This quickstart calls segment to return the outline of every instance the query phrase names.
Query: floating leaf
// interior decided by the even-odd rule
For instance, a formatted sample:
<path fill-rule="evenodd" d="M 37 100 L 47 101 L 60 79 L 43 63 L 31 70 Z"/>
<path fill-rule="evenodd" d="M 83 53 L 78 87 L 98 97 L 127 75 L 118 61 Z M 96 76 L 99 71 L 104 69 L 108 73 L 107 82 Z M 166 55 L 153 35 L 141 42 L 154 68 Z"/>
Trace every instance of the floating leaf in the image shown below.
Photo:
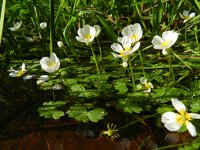
<path fill-rule="evenodd" d="M 99 92 L 93 91 L 85 91 L 87 92 L 80 93 L 79 96 L 80 97 L 90 98 L 95 97 L 97 97 L 101 94 Z"/>
<path fill-rule="evenodd" d="M 75 84 L 71 86 L 72 93 L 73 92 L 84 92 L 85 91 L 85 87 L 81 84 Z"/>
<path fill-rule="evenodd" d="M 90 121 L 95 122 L 99 122 L 97 121 L 102 120 L 105 115 L 107 115 L 107 111 L 106 113 L 105 109 L 101 108 L 98 108 L 94 109 L 88 112 L 88 116 L 90 120 Z"/>
<path fill-rule="evenodd" d="M 103 115 L 104 116 L 107 114 L 105 110 L 102 108 L 98 108 L 88 111 L 86 110 L 85 106 L 84 106 L 80 104 L 76 104 L 76 105 L 70 107 L 70 108 L 67 112 L 67 113 L 69 116 L 70 117 L 75 118 L 77 121 L 88 122 L 88 121 L 97 122 L 102 119 L 103 119 Z"/>
<path fill-rule="evenodd" d="M 49 118 L 58 119 L 63 116 L 65 115 L 63 111 L 57 109 L 57 107 L 60 107 L 65 105 L 66 103 L 63 101 L 59 101 L 53 102 L 55 101 L 52 101 L 48 102 L 44 102 L 42 107 L 39 107 L 38 110 L 39 114 L 40 112 L 40 116 L 42 116 L 46 118 Z"/>
<path fill-rule="evenodd" d="M 127 112 L 131 114 L 131 113 L 135 112 L 136 113 L 140 113 L 143 109 L 139 106 L 138 105 L 138 104 L 132 102 L 131 99 L 120 99 L 118 102 L 118 107 L 124 110 L 124 112 Z"/>
<path fill-rule="evenodd" d="M 115 84 L 115 89 L 119 91 L 120 94 L 123 94 L 127 92 L 128 90 L 128 89 L 125 83 L 121 81 L 117 82 Z"/>

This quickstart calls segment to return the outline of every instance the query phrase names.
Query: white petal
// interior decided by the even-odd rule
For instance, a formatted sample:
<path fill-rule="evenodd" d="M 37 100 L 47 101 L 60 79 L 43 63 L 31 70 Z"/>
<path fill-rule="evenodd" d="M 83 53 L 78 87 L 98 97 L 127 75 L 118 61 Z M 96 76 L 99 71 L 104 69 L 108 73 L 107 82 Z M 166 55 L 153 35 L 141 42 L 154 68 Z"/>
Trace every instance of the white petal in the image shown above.
<path fill-rule="evenodd" d="M 140 79 L 140 83 L 145 84 L 147 81 L 148 80 L 144 77 L 141 77 Z"/>
<path fill-rule="evenodd" d="M 173 31 L 166 31 L 162 33 L 162 37 L 164 41 L 170 41 L 171 39 L 172 37 L 173 39 Z"/>
<path fill-rule="evenodd" d="M 151 82 L 147 83 L 149 84 L 151 88 L 154 88 L 152 83 Z"/>
<path fill-rule="evenodd" d="M 176 122 L 176 118 L 178 114 L 173 112 L 167 112 L 163 114 L 161 118 L 161 122 L 164 123 L 172 123 Z"/>
<path fill-rule="evenodd" d="M 180 123 L 175 122 L 173 123 L 168 123 L 163 125 L 170 131 L 178 131 L 181 127 L 183 125 L 178 124 Z"/>
<path fill-rule="evenodd" d="M 127 55 L 129 55 L 138 50 L 140 46 L 140 42 L 137 42 L 130 52 L 127 53 Z"/>
<path fill-rule="evenodd" d="M 162 52 L 163 55 L 167 55 L 168 53 L 166 49 L 163 49 Z"/>
<path fill-rule="evenodd" d="M 76 40 L 80 42 L 85 42 L 85 39 L 81 37 L 77 36 L 76 35 Z"/>
<path fill-rule="evenodd" d="M 111 52 L 114 57 L 116 58 L 120 58 L 122 57 L 118 54 L 114 53 Z"/>
<path fill-rule="evenodd" d="M 188 16 L 191 18 L 195 17 L 195 13 L 192 13 Z"/>
<path fill-rule="evenodd" d="M 170 47 L 176 42 L 178 37 L 178 33 L 174 32 L 173 33 L 171 39 L 172 43 L 171 41 L 171 46 Z"/>
<path fill-rule="evenodd" d="M 24 62 L 22 65 L 22 69 L 20 70 L 25 71 L 26 71 L 25 68 L 26 66 Z"/>
<path fill-rule="evenodd" d="M 121 43 L 122 43 L 122 38 L 124 37 L 118 37 L 117 41 Z"/>
<path fill-rule="evenodd" d="M 47 23 L 45 22 L 44 22 L 40 23 L 40 25 L 41 29 L 45 29 L 47 27 Z"/>
<path fill-rule="evenodd" d="M 94 25 L 95 31 L 96 29 L 96 33 L 95 37 L 97 37 L 99 34 L 101 30 L 100 26 L 98 25 Z"/>
<path fill-rule="evenodd" d="M 122 43 L 121 41 L 123 48 L 130 48 L 132 43 L 130 37 L 128 36 L 124 36 L 122 39 Z"/>
<path fill-rule="evenodd" d="M 153 37 L 152 44 L 155 46 L 160 46 L 162 44 L 163 40 L 160 36 L 157 35 Z"/>
<path fill-rule="evenodd" d="M 83 28 L 79 28 L 81 29 L 78 29 L 78 33 L 79 37 L 83 38 L 85 36 L 85 32 Z"/>
<path fill-rule="evenodd" d="M 115 43 L 111 45 L 111 48 L 115 51 L 119 53 L 124 50 L 120 44 L 116 43 Z"/>
<path fill-rule="evenodd" d="M 174 107 L 177 111 L 181 114 L 185 113 L 186 109 L 185 105 L 180 101 L 178 99 L 172 98 L 171 100 Z"/>
<path fill-rule="evenodd" d="M 124 27 L 121 32 L 123 36 L 132 36 L 132 31 L 129 26 L 125 27 Z"/>
<path fill-rule="evenodd" d="M 183 12 L 183 16 L 187 16 L 185 17 L 189 16 L 189 11 L 185 10 Z"/>
<path fill-rule="evenodd" d="M 200 119 L 200 114 L 193 113 L 189 113 L 189 116 L 190 114 L 191 118 L 196 119 Z"/>
<path fill-rule="evenodd" d="M 57 44 L 59 48 L 63 47 L 64 45 L 62 41 L 58 41 Z"/>
<path fill-rule="evenodd" d="M 195 126 L 190 122 L 188 121 L 186 121 L 186 126 L 188 130 L 191 135 L 191 136 L 195 137 L 197 134 Z"/>
<path fill-rule="evenodd" d="M 180 12 L 179 14 L 182 19 L 186 19 L 185 18 Z"/>

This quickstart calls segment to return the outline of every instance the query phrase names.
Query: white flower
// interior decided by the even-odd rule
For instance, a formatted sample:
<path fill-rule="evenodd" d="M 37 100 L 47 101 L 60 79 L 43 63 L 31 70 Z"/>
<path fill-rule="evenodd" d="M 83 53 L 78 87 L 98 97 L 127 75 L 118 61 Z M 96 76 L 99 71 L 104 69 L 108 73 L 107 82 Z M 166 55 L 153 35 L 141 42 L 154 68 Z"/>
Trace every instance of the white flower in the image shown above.
<path fill-rule="evenodd" d="M 125 60 L 122 64 L 123 67 L 127 67 L 128 65 L 128 64 Z"/>
<path fill-rule="evenodd" d="M 162 37 L 161 37 L 157 35 L 153 37 L 152 44 L 154 45 L 154 49 L 162 49 L 162 53 L 163 55 L 167 55 L 168 54 L 167 49 L 171 47 L 177 40 L 178 36 L 178 33 L 177 33 L 173 31 L 165 31 L 164 33 L 163 31 Z"/>
<path fill-rule="evenodd" d="M 41 29 L 45 29 L 47 27 L 47 23 L 45 22 L 44 22 L 40 23 L 40 25 Z"/>
<path fill-rule="evenodd" d="M 184 19 L 183 23 L 187 22 L 189 20 L 194 17 L 195 17 L 195 13 L 194 12 L 190 14 L 189 15 L 189 11 L 185 10 L 184 10 L 182 15 L 181 13 L 179 14 L 182 19 Z"/>
<path fill-rule="evenodd" d="M 58 41 L 57 44 L 59 48 L 63 47 L 64 45 L 62 41 Z"/>
<path fill-rule="evenodd" d="M 47 75 L 42 75 L 38 78 L 37 83 L 38 85 L 49 80 L 49 76 Z"/>
<path fill-rule="evenodd" d="M 147 82 L 147 79 L 145 77 L 141 77 L 143 78 L 140 78 L 140 83 L 144 85 L 144 90 L 145 88 L 144 92 L 151 92 L 151 89 L 153 89 L 153 84 L 151 82 Z"/>
<path fill-rule="evenodd" d="M 43 70 L 49 73 L 52 73 L 58 70 L 60 66 L 60 62 L 58 57 L 57 57 L 55 53 L 53 53 L 50 55 L 50 59 L 49 57 L 44 57 L 40 60 L 40 64 Z"/>
<path fill-rule="evenodd" d="M 87 25 L 86 25 L 84 26 L 83 27 L 83 28 L 78 29 L 78 36 L 76 36 L 76 38 L 79 42 L 83 42 L 87 44 L 88 44 L 94 40 L 94 37 L 98 36 L 98 35 L 100 31 L 100 26 L 99 28 L 96 24 L 95 27 Z"/>
<path fill-rule="evenodd" d="M 38 85 L 49 80 L 49 76 L 47 75 L 42 75 L 38 78 L 37 83 Z"/>
<path fill-rule="evenodd" d="M 164 113 L 162 116 L 161 120 L 164 124 L 165 127 L 170 131 L 178 131 L 183 125 L 187 125 L 186 126 L 188 130 L 191 135 L 191 136 L 195 137 L 197 134 L 195 127 L 190 121 L 193 119 L 200 119 L 200 114 L 192 113 L 188 113 L 185 106 L 182 102 L 177 99 L 172 98 L 171 100 L 174 107 L 179 113 L 169 112 Z"/>
<path fill-rule="evenodd" d="M 54 90 L 58 90 L 62 89 L 62 86 L 60 84 L 57 84 L 53 85 L 52 89 Z"/>
<path fill-rule="evenodd" d="M 8 28 L 12 31 L 17 31 L 20 27 L 21 29 L 22 21 L 18 22 L 16 22 L 13 27 Z"/>
<path fill-rule="evenodd" d="M 7 70 L 10 72 L 9 75 L 11 77 L 19 77 L 23 76 L 26 72 L 25 66 L 26 67 L 25 63 L 23 63 L 21 67 L 21 70 L 17 70 L 11 69 L 13 70 Z"/>
<path fill-rule="evenodd" d="M 128 36 L 131 40 L 132 43 L 139 41 L 141 39 L 143 32 L 140 24 L 138 23 L 136 23 L 132 25 L 128 25 L 128 26 L 123 28 L 121 32 L 123 36 Z M 118 40 L 121 44 L 122 38 L 123 37 L 120 37 L 119 36 Z"/>
<path fill-rule="evenodd" d="M 125 59 L 123 60 L 126 61 L 128 57 L 128 56 L 132 54 L 134 52 L 138 50 L 140 46 L 140 42 L 137 42 L 132 49 L 131 45 L 132 43 L 130 38 L 127 36 L 126 36 L 122 38 L 121 44 L 117 43 L 112 44 L 111 47 L 115 52 L 119 53 L 120 54 L 112 53 L 114 57 L 121 58 Z"/>

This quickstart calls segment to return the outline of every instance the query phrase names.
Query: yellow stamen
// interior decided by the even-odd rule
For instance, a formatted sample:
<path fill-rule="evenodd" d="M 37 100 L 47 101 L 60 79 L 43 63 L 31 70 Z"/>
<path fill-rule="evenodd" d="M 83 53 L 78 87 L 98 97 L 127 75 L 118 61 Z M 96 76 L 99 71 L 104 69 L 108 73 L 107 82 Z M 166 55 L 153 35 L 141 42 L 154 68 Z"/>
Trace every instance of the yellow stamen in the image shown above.
<path fill-rule="evenodd" d="M 169 45 L 169 41 L 165 41 L 161 43 L 162 48 L 163 47 L 167 47 Z"/>
<path fill-rule="evenodd" d="M 176 114 L 176 121 L 180 124 L 182 125 L 187 124 L 185 123 L 189 121 L 192 120 L 192 118 L 190 114 L 186 112 L 186 113 L 179 115 L 181 114 Z"/>
<path fill-rule="evenodd" d="M 48 67 L 51 67 L 56 65 L 56 62 L 55 61 L 51 61 L 48 65 Z"/>
<path fill-rule="evenodd" d="M 89 39 L 93 36 L 89 34 L 85 34 L 84 37 L 85 39 Z"/>
<path fill-rule="evenodd" d="M 136 35 L 138 34 L 133 34 L 131 37 L 131 39 L 136 40 L 138 36 Z"/>

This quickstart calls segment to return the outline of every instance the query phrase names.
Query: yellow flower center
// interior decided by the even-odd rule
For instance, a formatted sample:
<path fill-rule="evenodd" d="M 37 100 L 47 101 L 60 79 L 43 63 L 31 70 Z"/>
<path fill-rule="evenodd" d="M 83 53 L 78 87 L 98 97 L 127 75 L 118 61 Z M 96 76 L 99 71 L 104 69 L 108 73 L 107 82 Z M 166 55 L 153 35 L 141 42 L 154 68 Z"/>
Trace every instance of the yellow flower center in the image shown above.
<path fill-rule="evenodd" d="M 52 67 L 56 65 L 56 62 L 55 61 L 51 61 L 48 65 L 48 67 Z"/>
<path fill-rule="evenodd" d="M 192 120 L 192 118 L 190 114 L 186 112 L 182 113 L 184 114 L 180 113 L 182 114 L 177 114 L 176 119 L 177 122 L 182 125 L 186 124 L 186 122 Z"/>
<path fill-rule="evenodd" d="M 90 34 L 85 34 L 84 37 L 85 39 L 89 39 L 93 36 Z"/>
<path fill-rule="evenodd" d="M 161 43 L 162 48 L 163 47 L 167 47 L 169 45 L 169 41 L 165 41 Z"/>
<path fill-rule="evenodd" d="M 147 90 L 151 88 L 150 85 L 150 83 L 149 85 L 146 81 L 144 84 L 144 88 Z"/>
<path fill-rule="evenodd" d="M 131 39 L 136 40 L 138 36 L 136 35 L 138 34 L 133 34 L 131 37 Z"/>
<path fill-rule="evenodd" d="M 16 77 L 21 77 L 23 75 L 25 75 L 23 74 L 27 71 L 21 70 L 20 71 L 16 73 Z"/>

